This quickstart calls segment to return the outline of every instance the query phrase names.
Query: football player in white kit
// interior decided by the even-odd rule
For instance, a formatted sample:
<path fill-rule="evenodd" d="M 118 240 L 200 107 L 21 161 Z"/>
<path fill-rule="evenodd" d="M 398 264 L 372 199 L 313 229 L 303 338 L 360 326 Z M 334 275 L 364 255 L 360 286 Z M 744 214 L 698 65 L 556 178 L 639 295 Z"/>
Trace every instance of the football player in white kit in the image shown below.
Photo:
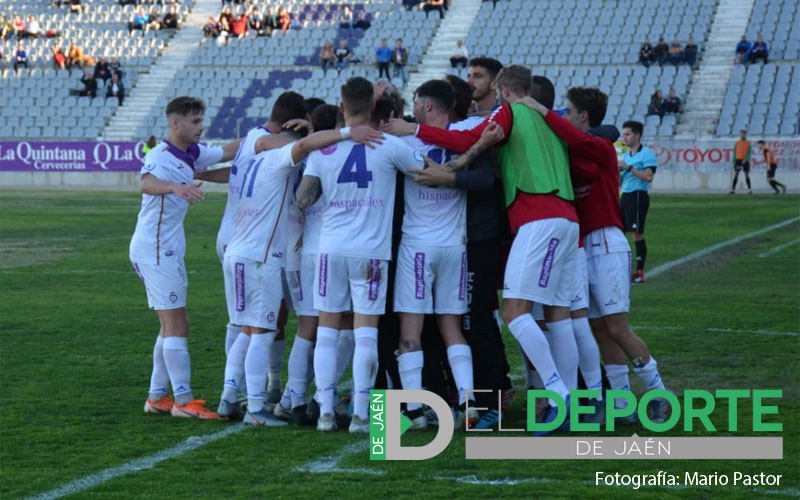
<path fill-rule="evenodd" d="M 153 352 L 153 368 L 149 393 L 143 409 L 148 413 L 168 413 L 172 416 L 205 419 L 219 419 L 217 414 L 205 408 L 205 401 L 194 398 L 190 383 L 191 377 L 188 337 L 189 325 L 185 307 L 188 282 L 184 262 L 186 248 L 183 222 L 190 203 L 204 199 L 204 194 L 200 189 L 201 183 L 193 184 L 194 173 L 218 162 L 231 160 L 238 142 L 221 147 L 210 148 L 198 144 L 202 133 L 205 108 L 203 101 L 192 97 L 178 97 L 167 104 L 166 113 L 169 129 L 168 138 L 147 153 L 141 173 L 142 204 L 130 246 L 130 260 L 146 289 L 149 307 L 157 311 L 160 323 L 160 330 Z M 167 385 L 172 384 L 174 400 L 167 395 Z"/>
<path fill-rule="evenodd" d="M 242 333 L 250 337 L 242 366 L 226 366 L 226 381 L 238 379 L 237 370 L 244 368 L 249 406 L 243 420 L 247 424 L 272 426 L 287 425 L 266 408 L 264 400 L 270 347 L 277 333 L 279 311 L 283 297 L 281 274 L 282 257 L 286 249 L 286 200 L 292 184 L 290 175 L 309 151 L 329 145 L 349 135 L 349 130 L 325 131 L 294 142 L 298 138 L 289 132 L 269 137 L 270 148 L 252 158 L 242 176 L 239 193 L 240 197 L 235 218 L 234 231 L 225 253 L 223 266 L 229 315 L 233 323 L 242 327 Z M 294 92 L 286 92 L 279 97 L 271 113 L 270 122 L 279 129 L 290 119 L 307 118 L 307 107 L 302 96 Z M 371 133 L 363 127 L 353 132 Z M 230 355 L 228 365 L 238 360 Z M 232 350 L 239 344 L 238 338 Z"/>
<path fill-rule="evenodd" d="M 447 350 L 448 359 L 459 394 L 459 409 L 456 414 L 456 427 L 463 429 L 476 423 L 479 418 L 477 410 L 466 403 L 472 398 L 473 382 L 472 354 L 461 330 L 462 315 L 467 312 L 466 281 L 467 266 L 466 247 L 466 194 L 464 190 L 450 187 L 427 187 L 416 182 L 406 175 L 404 195 L 405 210 L 402 227 L 402 236 L 398 254 L 394 301 L 394 310 L 399 313 L 401 326 L 398 366 L 403 389 L 412 390 L 422 389 L 423 354 L 421 340 L 425 315 L 434 313 Z M 430 80 L 419 87 L 415 94 L 414 115 L 418 122 L 445 129 L 449 127 L 449 114 L 454 102 L 453 88 L 445 80 Z M 402 139 L 421 154 L 438 163 L 447 163 L 456 155 L 450 151 L 424 142 L 412 135 Z M 407 407 L 413 430 L 422 430 L 428 427 L 421 403 L 409 402 Z"/>
<path fill-rule="evenodd" d="M 425 166 L 422 156 L 395 137 L 386 136 L 382 145 L 372 150 L 351 141 L 343 141 L 309 155 L 304 177 L 297 194 L 298 207 L 304 209 L 312 204 L 321 190 L 325 205 L 314 284 L 314 305 L 320 315 L 314 359 L 315 377 L 321 414 L 316 427 L 322 432 L 336 429 L 333 409 L 336 369 L 336 351 L 342 313 L 351 309 L 355 312 L 354 324 L 355 350 L 353 362 L 353 393 L 354 413 L 349 429 L 351 433 L 369 432 L 368 411 L 369 392 L 374 385 L 377 367 L 377 324 L 385 309 L 387 263 L 391 256 L 391 222 L 394 204 L 396 172 Z M 370 123 L 373 104 L 373 88 L 369 80 L 355 76 L 342 86 L 342 107 L 347 127 Z"/>

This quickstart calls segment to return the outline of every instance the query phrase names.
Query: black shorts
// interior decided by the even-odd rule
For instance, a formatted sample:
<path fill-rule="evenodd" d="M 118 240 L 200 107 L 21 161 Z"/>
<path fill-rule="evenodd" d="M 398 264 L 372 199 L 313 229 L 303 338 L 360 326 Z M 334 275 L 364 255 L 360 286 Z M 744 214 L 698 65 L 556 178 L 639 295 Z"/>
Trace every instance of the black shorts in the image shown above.
<path fill-rule="evenodd" d="M 771 164 L 768 169 L 767 176 L 769 178 L 774 178 L 777 168 L 777 164 Z"/>
<path fill-rule="evenodd" d="M 735 160 L 734 165 L 735 171 L 737 172 L 743 169 L 745 173 L 745 174 L 749 174 L 750 170 L 750 165 L 749 161 L 739 160 Z"/>
<path fill-rule="evenodd" d="M 621 210 L 623 226 L 626 232 L 637 232 L 644 235 L 646 217 L 649 209 L 649 195 L 647 191 L 640 190 L 622 194 L 621 199 Z"/>

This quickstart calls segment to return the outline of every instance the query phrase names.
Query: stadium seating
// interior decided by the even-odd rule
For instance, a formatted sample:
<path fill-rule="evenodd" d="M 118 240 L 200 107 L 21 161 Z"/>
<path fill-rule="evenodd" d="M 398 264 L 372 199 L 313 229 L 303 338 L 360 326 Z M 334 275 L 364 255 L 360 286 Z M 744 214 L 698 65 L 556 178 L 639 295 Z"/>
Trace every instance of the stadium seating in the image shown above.
<path fill-rule="evenodd" d="M 764 40 L 769 44 L 770 58 L 771 62 L 783 60 L 796 61 L 800 58 L 800 4 L 795 0 L 755 0 L 746 33 L 747 38 L 752 41 L 756 40 L 758 34 L 763 34 Z"/>

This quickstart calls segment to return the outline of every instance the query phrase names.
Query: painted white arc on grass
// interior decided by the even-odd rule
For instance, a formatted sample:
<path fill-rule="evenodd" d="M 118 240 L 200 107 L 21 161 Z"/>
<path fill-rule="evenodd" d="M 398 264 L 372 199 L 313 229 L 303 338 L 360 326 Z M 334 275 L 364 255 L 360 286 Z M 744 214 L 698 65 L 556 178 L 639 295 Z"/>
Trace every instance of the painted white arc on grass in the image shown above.
<path fill-rule="evenodd" d="M 118 467 L 107 469 L 72 482 L 53 490 L 29 498 L 35 500 L 55 499 L 81 492 L 107 482 L 117 477 L 152 468 L 160 462 L 183 455 L 188 452 L 199 448 L 207 444 L 221 439 L 231 434 L 243 431 L 246 427 L 242 424 L 238 424 L 226 428 L 220 431 L 204 436 L 192 436 L 175 446 L 158 452 L 149 456 L 127 463 Z"/>
<path fill-rule="evenodd" d="M 759 258 L 764 258 L 779 252 L 793 245 L 800 243 L 800 238 L 796 239 L 788 242 L 777 246 L 770 249 L 758 255 Z"/>
<path fill-rule="evenodd" d="M 683 257 L 657 266 L 647 273 L 650 278 L 661 274 L 673 268 L 703 257 L 722 249 L 740 242 L 800 221 L 800 217 L 795 217 L 761 229 L 699 250 Z"/>

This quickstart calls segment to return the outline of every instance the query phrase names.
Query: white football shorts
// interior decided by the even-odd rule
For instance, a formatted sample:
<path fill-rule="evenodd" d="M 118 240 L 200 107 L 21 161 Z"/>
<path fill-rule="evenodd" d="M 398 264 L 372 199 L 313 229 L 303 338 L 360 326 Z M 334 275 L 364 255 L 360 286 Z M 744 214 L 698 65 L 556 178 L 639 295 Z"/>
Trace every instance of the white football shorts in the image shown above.
<path fill-rule="evenodd" d="M 149 308 L 156 310 L 166 310 L 183 308 L 186 304 L 188 281 L 183 259 L 177 259 L 168 261 L 160 265 L 132 262 L 135 271 L 145 286 Z"/>
<path fill-rule="evenodd" d="M 235 325 L 277 330 L 277 322 L 283 296 L 283 290 L 280 264 L 277 260 L 271 259 L 266 263 L 256 261 L 232 255 L 226 255 L 223 262 L 223 266 L 226 297 L 230 322 Z"/>
<path fill-rule="evenodd" d="M 286 270 L 286 276 L 292 304 L 297 315 L 302 316 L 318 317 L 319 313 L 314 307 L 314 294 L 313 296 L 314 287 L 315 263 L 317 259 L 317 254 L 302 254 L 300 264 L 300 270 L 296 271 Z"/>
<path fill-rule="evenodd" d="M 381 315 L 385 313 L 388 265 L 388 260 L 360 258 L 320 253 L 316 262 L 314 284 L 314 308 L 321 312 L 338 313 L 352 311 L 357 314 L 370 315 Z"/>
<path fill-rule="evenodd" d="M 441 247 L 406 244 L 401 242 L 398 253 L 394 300 L 394 312 L 402 312 L 424 314 L 465 314 L 468 310 L 466 288 L 467 265 L 466 246 L 460 245 Z"/>
<path fill-rule="evenodd" d="M 630 284 L 631 252 L 627 251 L 593 255 L 587 260 L 588 274 L 588 282 L 590 299 L 589 318 L 596 318 L 629 311 L 630 303 Z"/>
<path fill-rule="evenodd" d="M 571 301 L 569 308 L 571 312 L 589 308 L 589 294 L 587 268 L 587 261 L 584 249 L 581 246 L 576 253 L 575 263 L 571 262 L 566 265 L 570 266 L 574 266 L 574 285 L 575 293 Z M 532 315 L 536 321 L 544 321 L 544 316 L 543 307 L 541 303 L 535 303 L 532 310 Z"/>

